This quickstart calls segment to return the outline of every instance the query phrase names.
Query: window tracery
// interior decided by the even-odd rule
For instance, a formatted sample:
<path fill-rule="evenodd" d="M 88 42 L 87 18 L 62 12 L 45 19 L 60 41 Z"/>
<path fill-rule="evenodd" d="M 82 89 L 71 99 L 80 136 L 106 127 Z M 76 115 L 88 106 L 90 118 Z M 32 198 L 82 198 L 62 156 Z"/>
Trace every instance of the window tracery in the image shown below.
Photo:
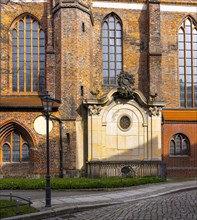
<path fill-rule="evenodd" d="M 29 145 L 27 141 L 23 135 L 19 132 L 15 130 L 14 130 L 6 137 L 2 145 L 1 152 L 2 150 L 2 162 L 11 162 L 9 163 L 18 162 L 25 162 L 29 161 Z"/>
<path fill-rule="evenodd" d="M 189 16 L 188 18 L 184 20 L 179 30 L 178 36 L 179 56 L 179 72 L 180 92 L 180 106 L 184 108 L 196 108 L 197 106 L 197 25 Z"/>
<path fill-rule="evenodd" d="M 122 25 L 120 19 L 116 15 L 112 13 L 107 16 L 104 21 L 102 28 L 102 40 L 103 60 L 103 83 L 106 84 L 116 84 L 117 82 L 117 77 L 120 73 L 122 70 Z"/>
<path fill-rule="evenodd" d="M 12 92 L 33 92 L 44 91 L 45 85 L 45 34 L 37 20 L 30 16 L 26 15 L 18 20 L 14 25 L 11 30 L 12 54 L 12 65 L 11 69 L 12 73 Z"/>
<path fill-rule="evenodd" d="M 171 156 L 182 155 L 189 155 L 189 141 L 187 137 L 185 135 L 178 133 L 179 134 L 175 134 L 171 139 L 170 144 L 170 154 Z"/>

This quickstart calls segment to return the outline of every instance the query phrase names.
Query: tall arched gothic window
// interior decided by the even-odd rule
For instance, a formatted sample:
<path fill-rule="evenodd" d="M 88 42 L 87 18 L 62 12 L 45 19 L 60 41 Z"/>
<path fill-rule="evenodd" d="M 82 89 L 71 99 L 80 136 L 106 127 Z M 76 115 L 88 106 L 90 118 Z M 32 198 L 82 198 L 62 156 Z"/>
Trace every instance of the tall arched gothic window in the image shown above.
<path fill-rule="evenodd" d="M 109 14 L 105 19 L 103 23 L 102 30 L 102 41 L 103 61 L 103 83 L 106 84 L 116 84 L 117 82 L 117 77 L 120 73 L 122 70 L 122 25 L 120 19 L 114 14 Z"/>
<path fill-rule="evenodd" d="M 188 18 L 184 20 L 179 30 L 178 38 L 179 54 L 179 71 L 180 91 L 180 106 L 184 108 L 193 108 L 197 107 L 197 25 L 189 16 Z"/>
<path fill-rule="evenodd" d="M 12 92 L 34 92 L 43 91 L 45 87 L 45 36 L 44 32 L 38 22 L 32 16 L 26 15 L 18 20 L 14 25 L 11 30 L 12 50 Z"/>
<path fill-rule="evenodd" d="M 8 135 L 6 137 L 3 142 L 1 149 L 1 156 L 2 154 L 1 162 L 25 162 L 29 161 L 29 145 L 25 137 L 19 132 L 15 130 Z"/>

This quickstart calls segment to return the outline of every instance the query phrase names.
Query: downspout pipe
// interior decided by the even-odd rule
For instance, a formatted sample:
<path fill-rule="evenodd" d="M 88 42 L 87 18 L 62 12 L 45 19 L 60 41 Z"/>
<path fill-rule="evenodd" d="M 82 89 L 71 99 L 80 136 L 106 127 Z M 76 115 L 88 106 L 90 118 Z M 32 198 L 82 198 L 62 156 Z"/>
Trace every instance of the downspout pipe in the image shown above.
<path fill-rule="evenodd" d="M 60 138 L 60 149 L 59 153 L 60 159 L 60 168 L 59 177 L 62 178 L 63 178 L 63 148 L 62 133 L 62 120 L 59 118 L 53 115 L 50 115 L 50 118 L 54 120 L 59 122 L 59 126 Z"/>
<path fill-rule="evenodd" d="M 51 119 L 59 122 L 60 139 L 60 150 L 59 154 L 60 158 L 60 168 L 59 177 L 62 178 L 63 178 L 63 145 L 62 132 L 63 128 L 62 130 L 63 126 L 62 125 L 63 121 L 75 121 L 75 119 L 62 119 L 56 116 L 52 115 L 50 115 L 50 117 Z"/>

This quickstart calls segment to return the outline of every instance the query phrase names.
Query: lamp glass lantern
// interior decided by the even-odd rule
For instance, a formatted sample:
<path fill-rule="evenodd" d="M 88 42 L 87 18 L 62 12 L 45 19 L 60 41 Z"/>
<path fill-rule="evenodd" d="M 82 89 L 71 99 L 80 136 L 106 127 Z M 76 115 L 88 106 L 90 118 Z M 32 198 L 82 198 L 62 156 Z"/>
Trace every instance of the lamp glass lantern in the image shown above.
<path fill-rule="evenodd" d="M 52 111 L 53 106 L 54 102 L 54 99 L 50 98 L 50 95 L 46 94 L 48 95 L 43 96 L 42 99 L 42 103 L 44 111 L 44 112 L 48 113 Z"/>

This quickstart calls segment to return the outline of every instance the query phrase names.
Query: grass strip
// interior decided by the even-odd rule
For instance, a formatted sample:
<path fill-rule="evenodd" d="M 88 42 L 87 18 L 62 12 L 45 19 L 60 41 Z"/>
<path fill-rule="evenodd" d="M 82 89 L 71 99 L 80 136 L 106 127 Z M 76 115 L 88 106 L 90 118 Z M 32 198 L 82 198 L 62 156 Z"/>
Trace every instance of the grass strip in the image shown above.
<path fill-rule="evenodd" d="M 16 206 L 16 200 L 11 200 L 13 201 L 7 200 L 0 200 L 0 218 L 4 218 L 18 215 L 27 214 L 37 212 L 37 210 L 36 209 L 25 204 L 21 204 L 21 202 L 19 208 L 17 211 Z M 14 207 L 9 207 L 12 206 Z"/>
<path fill-rule="evenodd" d="M 126 177 L 128 178 L 109 177 L 111 178 L 51 178 L 51 189 L 85 189 L 106 188 L 112 188 L 127 187 L 145 184 L 152 183 L 164 182 L 165 180 L 164 178 L 154 177 L 132 178 Z M 0 190 L 23 189 L 45 189 L 46 181 L 44 178 L 37 179 L 19 178 L 3 178 L 0 182 Z"/>

